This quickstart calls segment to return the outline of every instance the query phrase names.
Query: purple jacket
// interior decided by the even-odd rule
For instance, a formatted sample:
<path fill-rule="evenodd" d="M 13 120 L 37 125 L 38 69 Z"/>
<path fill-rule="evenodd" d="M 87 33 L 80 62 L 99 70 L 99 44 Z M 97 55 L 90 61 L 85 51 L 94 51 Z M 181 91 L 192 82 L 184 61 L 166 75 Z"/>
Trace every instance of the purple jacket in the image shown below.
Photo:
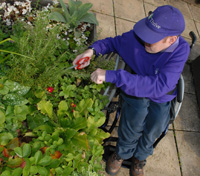
<path fill-rule="evenodd" d="M 146 52 L 143 44 L 140 40 L 136 35 L 133 30 L 128 32 L 114 38 L 108 38 L 101 40 L 97 41 L 90 46 L 96 49 L 96 55 L 102 54 L 103 55 L 112 52 L 118 53 L 123 59 L 132 69 L 137 74 L 131 74 L 124 70 L 116 70 L 118 71 L 108 70 L 106 72 L 106 81 L 114 84 L 119 87 L 127 94 L 132 96 L 141 97 L 145 97 L 155 102 L 161 103 L 165 102 L 170 101 L 176 96 L 176 91 L 171 95 L 166 94 L 175 88 L 186 61 L 188 57 L 190 51 L 189 44 L 180 36 L 177 41 L 164 51 L 155 54 L 151 54 Z"/>

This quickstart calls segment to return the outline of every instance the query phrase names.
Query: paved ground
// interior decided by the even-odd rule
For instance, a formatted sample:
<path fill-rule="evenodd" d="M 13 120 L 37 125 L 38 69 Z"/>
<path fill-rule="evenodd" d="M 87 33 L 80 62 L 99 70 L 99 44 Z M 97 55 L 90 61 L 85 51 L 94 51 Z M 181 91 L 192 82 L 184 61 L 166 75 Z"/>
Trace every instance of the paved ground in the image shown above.
<path fill-rule="evenodd" d="M 145 176 L 200 176 L 200 116 L 195 93 L 195 89 L 193 83 L 193 79 L 190 70 L 190 66 L 186 65 L 183 72 L 185 83 L 185 92 L 183 104 L 180 112 L 175 122 L 168 132 L 166 136 L 159 144 L 155 150 L 153 155 L 147 159 L 147 164 L 145 168 Z M 166 4 L 172 5 L 180 9 L 185 18 L 186 24 L 186 28 L 182 36 L 190 43 L 189 31 L 194 31 L 198 38 L 197 42 L 190 55 L 190 59 L 194 60 L 200 53 L 200 4 L 196 4 L 194 0 L 121 0 L 82 0 L 82 2 L 91 2 L 93 6 L 92 10 L 94 11 L 99 22 L 98 31 L 99 32 L 98 40 L 107 37 L 113 37 L 122 33 L 130 30 L 137 21 L 146 16 L 150 10 L 153 11 L 158 6 Z M 118 174 L 118 176 L 125 176 L 129 175 L 128 169 L 124 169 L 122 168 Z M 68 3 L 68 0 L 64 1 Z"/>

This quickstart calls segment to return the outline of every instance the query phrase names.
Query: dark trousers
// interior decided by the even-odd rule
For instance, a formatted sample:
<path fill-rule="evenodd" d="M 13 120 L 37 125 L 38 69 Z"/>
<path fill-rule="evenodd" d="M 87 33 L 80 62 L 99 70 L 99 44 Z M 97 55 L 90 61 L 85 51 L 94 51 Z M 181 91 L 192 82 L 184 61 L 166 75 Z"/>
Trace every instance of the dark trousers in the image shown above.
<path fill-rule="evenodd" d="M 118 130 L 118 134 L 119 138 L 118 139 L 116 151 L 119 156 L 123 159 L 127 159 L 134 156 L 139 160 L 145 160 L 148 156 L 153 154 L 153 145 L 155 141 L 161 134 L 164 131 L 168 124 L 170 116 L 170 108 L 171 104 L 170 102 L 164 103 L 157 103 L 150 100 L 146 98 L 139 98 L 125 95 L 124 93 L 121 94 L 123 101 L 122 106 L 121 117 L 119 126 Z"/>

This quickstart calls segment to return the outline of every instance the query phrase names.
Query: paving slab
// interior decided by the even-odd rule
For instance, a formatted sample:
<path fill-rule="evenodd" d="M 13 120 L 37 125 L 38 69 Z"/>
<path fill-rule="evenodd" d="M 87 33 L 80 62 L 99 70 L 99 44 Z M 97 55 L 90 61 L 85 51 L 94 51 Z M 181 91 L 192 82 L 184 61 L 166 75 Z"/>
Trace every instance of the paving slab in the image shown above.
<path fill-rule="evenodd" d="M 144 3 L 145 15 L 148 16 L 149 11 L 153 11 L 158 7 L 153 5 L 154 4 Z"/>
<path fill-rule="evenodd" d="M 148 3 L 153 5 L 157 7 L 159 6 L 166 5 L 167 5 L 168 1 L 166 0 L 144 0 L 145 3 Z"/>
<path fill-rule="evenodd" d="M 179 151 L 180 159 L 182 167 L 182 170 L 183 176 L 199 176 L 200 174 L 200 149 L 199 145 L 200 133 L 190 132 L 186 132 L 176 131 L 176 135 L 177 143 Z"/>
<path fill-rule="evenodd" d="M 93 4 L 92 8 L 91 9 L 95 12 L 97 12 L 113 16 L 113 4 L 112 0 L 80 0 L 84 3 L 88 3 L 88 2 Z"/>
<path fill-rule="evenodd" d="M 167 135 L 162 139 L 154 151 L 154 153 L 153 155 L 148 157 L 147 160 L 147 164 L 144 169 L 145 173 L 145 175 L 150 176 L 181 176 L 181 175 L 178 158 L 176 150 L 176 147 L 173 133 L 172 131 L 168 131 Z M 125 176 L 129 175 L 129 169 L 121 168 L 119 174 L 118 172 L 117 176 Z M 114 136 L 118 135 L 116 133 L 117 127 L 114 131 L 113 136 Z M 105 173 L 107 172 L 104 172 L 106 176 L 108 176 L 109 175 Z"/>
<path fill-rule="evenodd" d="M 189 4 L 196 5 L 194 6 L 200 7 L 200 0 L 183 0 Z"/>
<path fill-rule="evenodd" d="M 196 95 L 185 93 L 181 109 L 180 110 L 179 114 L 174 123 L 174 126 L 176 130 L 183 130 L 187 131 L 200 132 L 200 126 L 199 109 L 197 103 Z"/>
<path fill-rule="evenodd" d="M 164 138 L 162 139 L 154 151 L 153 155 L 147 158 L 147 164 L 145 168 L 145 174 L 148 176 L 181 176 L 180 168 L 176 148 L 174 137 L 174 135 L 172 131 L 168 131 L 168 132 Z"/>
<path fill-rule="evenodd" d="M 188 3 L 185 2 L 181 0 L 169 0 L 167 4 L 171 5 L 177 8 L 181 11 L 185 18 L 186 17 L 192 19 L 193 19 L 192 14 L 188 6 Z"/>
<path fill-rule="evenodd" d="M 133 29 L 133 27 L 135 23 L 130 21 L 125 20 L 118 18 L 116 18 L 116 25 L 117 35 L 121 35 L 122 33 L 127 32 Z"/>
<path fill-rule="evenodd" d="M 136 22 L 145 17 L 145 15 L 143 5 L 143 1 L 141 0 L 128 0 L 124 1 L 120 0 L 114 0 L 115 16 L 124 19 L 129 20 L 135 22 Z"/>
<path fill-rule="evenodd" d="M 200 22 L 195 22 L 197 29 L 198 34 L 197 34 L 200 38 Z"/>
<path fill-rule="evenodd" d="M 190 10 L 192 14 L 194 20 L 200 22 L 200 12 L 199 14 L 200 10 L 200 7 L 195 6 L 193 5 L 189 5 Z"/>
<path fill-rule="evenodd" d="M 97 21 L 98 19 L 99 25 L 97 27 L 98 39 L 103 39 L 107 37 L 112 37 L 116 36 L 115 31 L 114 17 L 98 13 L 96 15 Z"/>
<path fill-rule="evenodd" d="M 190 38 L 189 33 L 191 31 L 192 31 L 196 34 L 197 34 L 197 30 L 194 20 L 191 19 L 187 17 L 185 17 L 185 29 L 183 33 L 182 34 L 183 37 Z"/>
<path fill-rule="evenodd" d="M 195 88 L 194 86 L 192 74 L 190 69 L 190 65 L 186 64 L 184 67 L 184 69 L 182 73 L 184 80 L 185 88 L 184 92 L 195 95 Z"/>
<path fill-rule="evenodd" d="M 200 54 L 200 43 L 197 41 L 193 47 L 191 51 L 188 59 L 191 61 L 195 60 Z M 190 45 L 191 43 L 191 38 L 189 43 Z"/>

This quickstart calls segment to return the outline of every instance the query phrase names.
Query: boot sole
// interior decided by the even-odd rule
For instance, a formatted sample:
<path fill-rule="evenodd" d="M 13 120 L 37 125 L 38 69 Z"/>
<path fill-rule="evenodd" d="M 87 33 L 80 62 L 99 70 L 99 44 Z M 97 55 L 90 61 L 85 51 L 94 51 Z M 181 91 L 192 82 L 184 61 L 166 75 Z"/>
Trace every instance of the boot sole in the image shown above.
<path fill-rule="evenodd" d="M 106 165 L 106 169 L 105 169 L 108 174 L 111 175 L 115 175 L 119 172 L 120 168 L 117 172 L 114 173 L 108 170 L 108 167 Z"/>

